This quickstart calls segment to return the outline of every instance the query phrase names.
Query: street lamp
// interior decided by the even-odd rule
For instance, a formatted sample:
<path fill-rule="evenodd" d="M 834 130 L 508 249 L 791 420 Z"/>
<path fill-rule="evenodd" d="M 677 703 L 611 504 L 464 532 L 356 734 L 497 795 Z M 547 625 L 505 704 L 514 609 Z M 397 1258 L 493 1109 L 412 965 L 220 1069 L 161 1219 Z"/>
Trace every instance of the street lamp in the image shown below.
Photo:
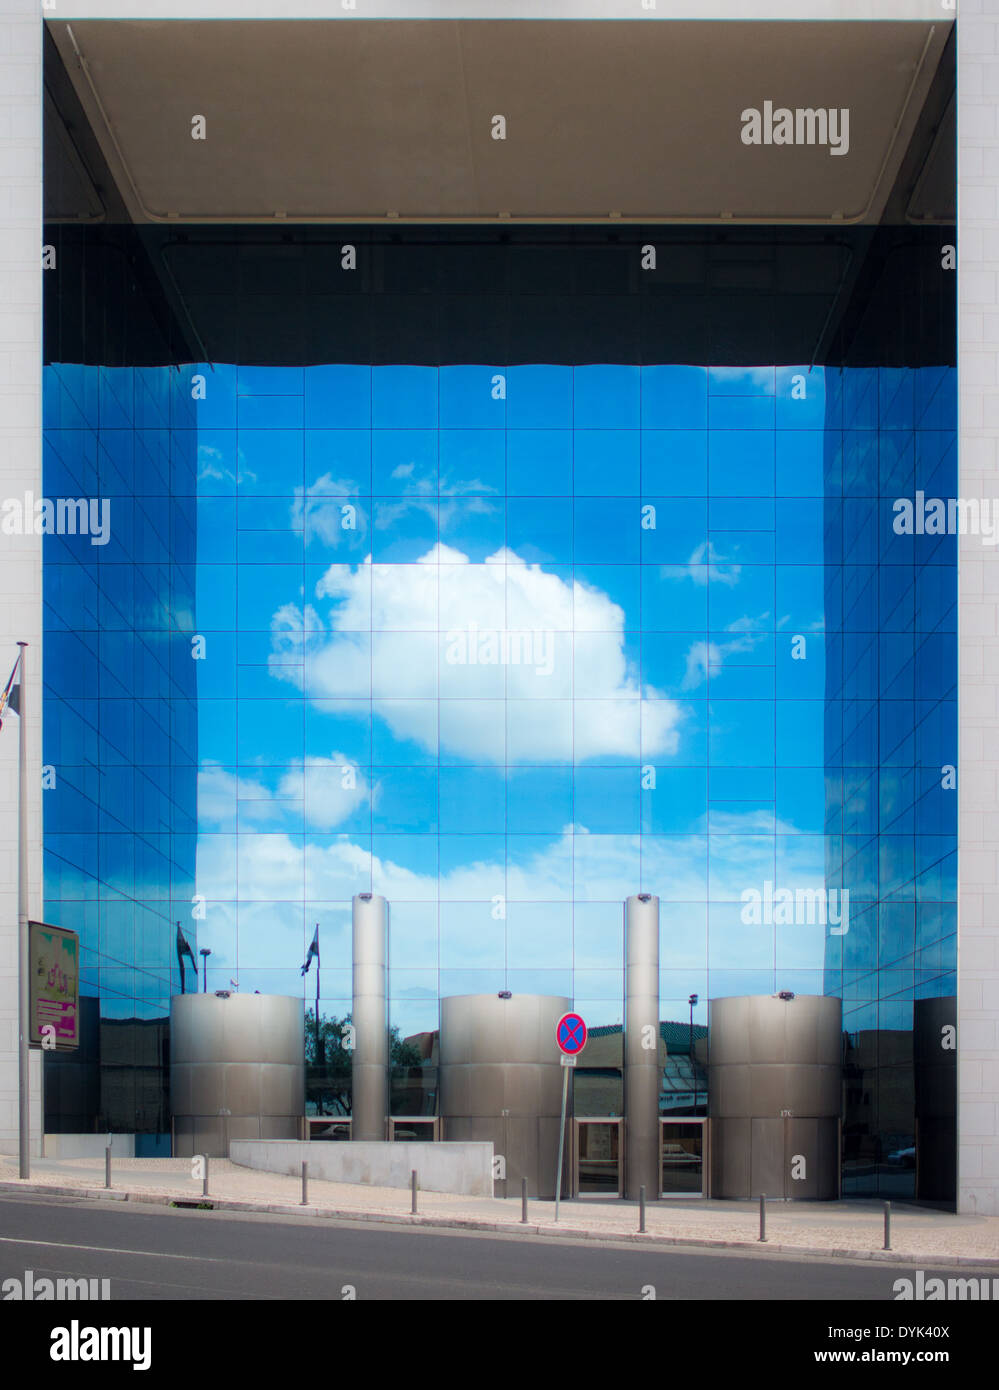
<path fill-rule="evenodd" d="M 207 993 L 207 959 L 212 953 L 209 948 L 201 948 L 199 952 L 203 959 L 203 992 Z"/>
<path fill-rule="evenodd" d="M 693 1043 L 693 1009 L 697 1005 L 699 996 L 693 992 L 689 997 L 690 1013 L 688 1047 L 694 1089 L 693 1093 L 694 1097 L 693 1108 L 696 1114 L 697 1102 L 697 1082 Z"/>

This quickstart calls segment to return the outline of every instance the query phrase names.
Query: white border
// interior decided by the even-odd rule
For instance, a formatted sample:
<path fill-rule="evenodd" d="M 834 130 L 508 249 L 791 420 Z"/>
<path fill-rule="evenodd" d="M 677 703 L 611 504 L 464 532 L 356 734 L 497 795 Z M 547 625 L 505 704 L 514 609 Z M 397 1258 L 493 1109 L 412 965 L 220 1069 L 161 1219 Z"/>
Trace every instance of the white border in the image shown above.
<path fill-rule="evenodd" d="M 999 549 L 983 547 L 978 537 L 959 537 L 959 748 L 958 1061 L 959 1211 L 999 1217 L 999 781 Z M 999 96 L 999 6 L 995 0 L 962 0 L 958 30 L 958 211 L 959 449 L 961 497 L 999 497 L 996 429 L 999 424 L 999 226 L 999 133 L 996 107 Z"/>
<path fill-rule="evenodd" d="M 215 19 L 273 20 L 323 19 L 494 20 L 781 21 L 951 21 L 956 15 L 948 0 L 651 0 L 655 8 L 645 9 L 642 0 L 39 0 L 48 19 L 210 20 Z"/>
<path fill-rule="evenodd" d="M 42 28 L 38 0 L 4 0 L 0 20 L 0 305 L 0 498 L 41 494 L 42 289 Z M 29 917 L 41 917 L 41 712 L 42 656 L 41 536 L 0 536 L 0 680 L 4 685 L 17 657 L 16 641 L 27 640 L 31 703 L 29 715 Z M 0 1151 L 17 1152 L 18 1137 L 17 996 L 17 792 L 18 719 L 14 715 L 0 729 Z M 31 1055 L 31 1111 L 32 1153 L 41 1151 L 40 1052 Z"/>

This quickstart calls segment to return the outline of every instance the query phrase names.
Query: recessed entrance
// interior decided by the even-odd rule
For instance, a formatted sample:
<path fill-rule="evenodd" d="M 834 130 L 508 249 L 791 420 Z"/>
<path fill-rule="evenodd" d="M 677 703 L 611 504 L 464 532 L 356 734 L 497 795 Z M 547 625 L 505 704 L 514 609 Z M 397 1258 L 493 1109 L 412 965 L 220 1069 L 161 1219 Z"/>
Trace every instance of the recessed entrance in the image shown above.
<path fill-rule="evenodd" d="M 664 1197 L 690 1196 L 695 1197 L 704 1196 L 704 1121 L 700 1119 L 669 1119 L 660 1122 L 660 1195 Z"/>
<path fill-rule="evenodd" d="M 621 1120 L 617 1118 L 575 1120 L 574 1171 L 573 1191 L 576 1196 L 620 1197 L 622 1189 L 622 1143 Z"/>

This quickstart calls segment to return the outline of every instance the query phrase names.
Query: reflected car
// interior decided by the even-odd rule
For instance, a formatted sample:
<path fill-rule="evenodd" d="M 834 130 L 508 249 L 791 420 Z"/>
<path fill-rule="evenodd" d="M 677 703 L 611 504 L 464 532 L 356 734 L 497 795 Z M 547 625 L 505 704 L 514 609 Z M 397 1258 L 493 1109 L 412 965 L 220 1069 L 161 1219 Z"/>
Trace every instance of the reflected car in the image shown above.
<path fill-rule="evenodd" d="M 322 1128 L 313 1124 L 310 1128 L 309 1138 L 313 1141 L 329 1140 L 340 1141 L 350 1140 L 351 1135 L 351 1125 L 340 1123 L 331 1123 Z"/>
<path fill-rule="evenodd" d="M 665 1142 L 662 1146 L 662 1159 L 664 1163 L 668 1163 L 672 1166 L 700 1166 L 702 1162 L 702 1155 L 689 1152 L 683 1145 L 677 1142 Z"/>

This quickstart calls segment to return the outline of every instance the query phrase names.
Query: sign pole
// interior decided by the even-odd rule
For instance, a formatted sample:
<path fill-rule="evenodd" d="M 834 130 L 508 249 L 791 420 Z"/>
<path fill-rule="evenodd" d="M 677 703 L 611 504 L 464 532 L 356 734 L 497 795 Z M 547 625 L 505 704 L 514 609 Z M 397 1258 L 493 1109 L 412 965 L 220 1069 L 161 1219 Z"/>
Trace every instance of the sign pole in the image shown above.
<path fill-rule="evenodd" d="M 555 1193 L 555 1222 L 559 1220 L 559 1207 L 563 1176 L 563 1163 L 567 1108 L 569 1069 L 575 1066 L 577 1056 L 585 1045 L 588 1034 L 584 1020 L 576 1012 L 569 1012 L 559 1017 L 555 1029 L 555 1041 L 561 1055 L 560 1059 L 563 1070 L 563 1087 Z"/>
<path fill-rule="evenodd" d="M 29 1027 L 28 858 L 28 843 L 26 725 L 27 715 L 26 642 L 17 642 L 20 649 L 20 664 L 18 700 L 19 744 L 18 837 L 18 1000 L 19 1124 L 19 1175 L 22 1180 L 30 1178 L 29 1045 Z"/>
<path fill-rule="evenodd" d="M 555 1177 L 555 1222 L 559 1220 L 559 1206 L 562 1184 L 564 1144 L 566 1121 L 569 1067 L 564 1064 L 566 1060 L 563 1056 L 563 1085 L 557 1169 Z"/>

